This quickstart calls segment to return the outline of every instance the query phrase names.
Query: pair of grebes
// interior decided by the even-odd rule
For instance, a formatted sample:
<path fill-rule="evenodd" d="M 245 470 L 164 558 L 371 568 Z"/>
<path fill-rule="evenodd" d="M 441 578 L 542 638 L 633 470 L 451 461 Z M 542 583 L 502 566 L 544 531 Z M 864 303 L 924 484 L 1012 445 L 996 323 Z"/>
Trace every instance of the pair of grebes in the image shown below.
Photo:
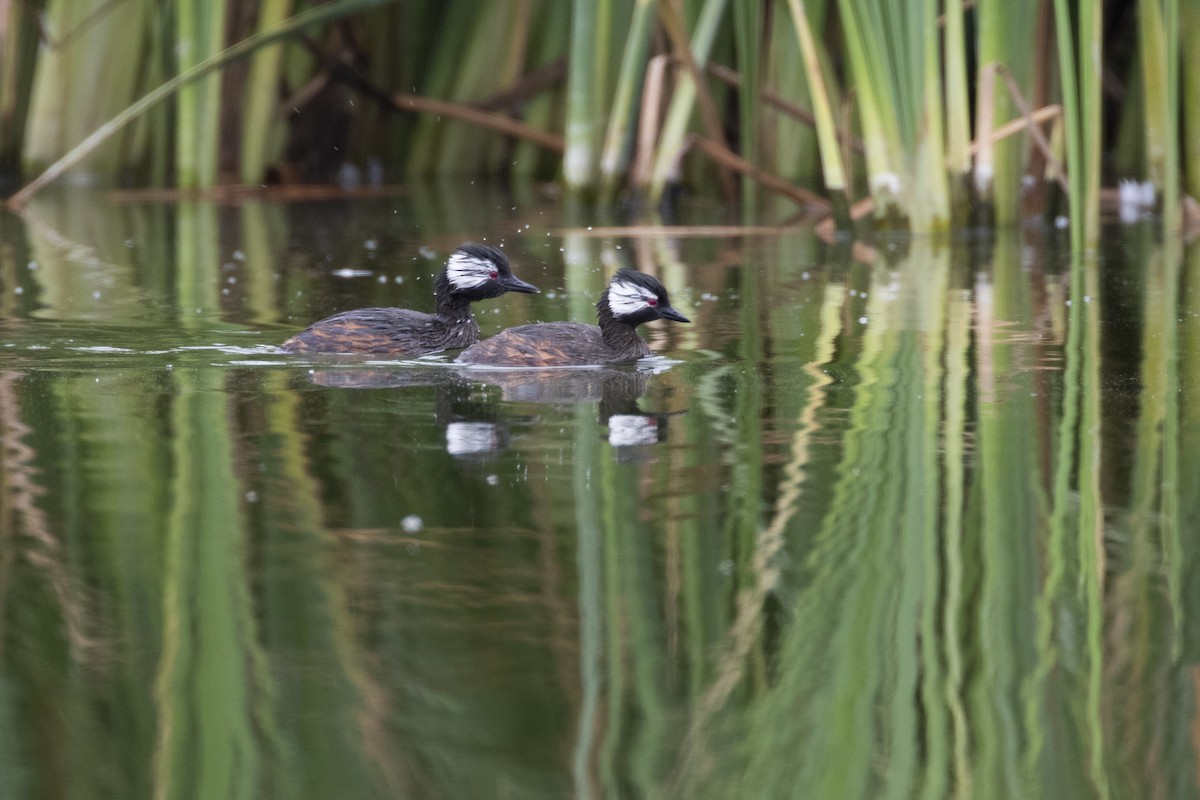
<path fill-rule="evenodd" d="M 578 366 L 630 362 L 653 354 L 636 330 L 637 326 L 658 319 L 690 322 L 685 316 L 672 308 L 666 290 L 656 278 L 630 269 L 619 270 L 596 304 L 599 326 L 568 322 L 537 323 L 510 328 L 482 341 L 470 307 L 473 302 L 497 297 L 507 292 L 538 293 L 538 288 L 515 277 L 505 253 L 488 245 L 469 243 L 456 250 L 435 280 L 436 315 L 400 308 L 365 308 L 343 312 L 321 320 L 281 344 L 282 351 L 296 353 L 354 353 L 387 356 L 415 356 L 466 347 L 457 360 L 469 364 L 522 367 Z"/>

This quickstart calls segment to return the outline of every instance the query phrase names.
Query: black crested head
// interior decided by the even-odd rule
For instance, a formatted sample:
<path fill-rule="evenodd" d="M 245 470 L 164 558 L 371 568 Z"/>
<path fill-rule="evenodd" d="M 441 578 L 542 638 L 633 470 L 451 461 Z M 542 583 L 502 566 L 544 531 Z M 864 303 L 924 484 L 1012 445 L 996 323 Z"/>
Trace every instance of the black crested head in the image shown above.
<path fill-rule="evenodd" d="M 462 245 L 451 254 L 444 269 L 438 276 L 435 289 L 438 297 L 453 297 L 469 302 L 497 297 L 509 291 L 528 293 L 539 293 L 538 288 L 521 280 L 514 275 L 506 255 L 500 250 L 489 245 L 471 242 Z"/>
<path fill-rule="evenodd" d="M 656 278 L 650 275 L 626 268 L 619 271 L 614 275 L 607 290 L 602 295 L 597 304 L 601 317 L 607 312 L 616 320 L 628 325 L 635 326 L 658 319 L 668 319 L 683 322 L 691 321 L 671 307 L 667 290 Z"/>

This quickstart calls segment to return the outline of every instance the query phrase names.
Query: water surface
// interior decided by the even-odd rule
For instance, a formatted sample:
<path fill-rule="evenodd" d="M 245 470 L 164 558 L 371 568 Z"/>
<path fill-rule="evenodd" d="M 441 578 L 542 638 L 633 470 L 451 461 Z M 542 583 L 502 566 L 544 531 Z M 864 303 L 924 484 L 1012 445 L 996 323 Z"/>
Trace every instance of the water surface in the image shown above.
<path fill-rule="evenodd" d="M 25 219 L 0 217 L 0 455 L 0 796 L 550 798 L 1197 797 L 1197 539 L 1200 523 L 1200 265 L 1195 250 L 1162 246 L 1148 226 L 1111 230 L 1101 258 L 1071 264 L 1057 236 L 1038 231 L 828 246 L 802 228 L 744 234 L 602 230 L 603 219 L 572 219 L 535 195 L 454 187 L 351 201 L 150 204 L 81 191 L 39 198 Z M 462 370 L 437 359 L 403 363 L 277 354 L 272 347 L 317 317 L 365 304 L 431 308 L 432 276 L 460 241 L 503 243 L 519 276 L 544 290 L 477 305 L 484 334 L 533 320 L 592 319 L 594 299 L 618 266 L 656 273 L 693 324 L 642 328 L 661 358 L 635 367 L 547 372 Z M 720 221 L 714 209 L 693 209 L 687 222 Z"/>

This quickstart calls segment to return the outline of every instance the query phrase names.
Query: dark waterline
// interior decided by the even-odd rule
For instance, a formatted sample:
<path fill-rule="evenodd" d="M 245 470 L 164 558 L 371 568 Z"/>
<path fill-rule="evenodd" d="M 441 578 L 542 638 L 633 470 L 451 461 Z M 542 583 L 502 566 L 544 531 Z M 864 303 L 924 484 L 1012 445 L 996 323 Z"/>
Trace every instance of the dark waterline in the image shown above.
<path fill-rule="evenodd" d="M 872 251 L 826 246 L 805 229 L 741 236 L 600 235 L 601 219 L 574 223 L 537 195 L 449 187 L 372 200 L 299 204 L 111 203 L 95 192 L 40 197 L 24 220 L 0 216 L 0 411 L 4 484 L 0 526 L 0 796 L 493 797 L 1197 797 L 1197 534 L 1200 530 L 1200 250 L 1164 248 L 1148 225 L 1110 229 L 1098 263 L 1073 266 L 1043 233 L 878 242 Z M 470 238 L 503 244 L 519 276 L 541 287 L 542 295 L 507 295 L 475 307 L 484 335 L 533 320 L 593 320 L 595 298 L 619 266 L 656 274 L 693 324 L 642 328 L 660 358 L 631 367 L 550 371 L 462 370 L 441 357 L 405 363 L 279 354 L 272 347 L 316 318 L 368 304 L 432 308 L 432 277 L 453 247 Z M 694 209 L 682 221 L 714 222 L 712 210 Z"/>

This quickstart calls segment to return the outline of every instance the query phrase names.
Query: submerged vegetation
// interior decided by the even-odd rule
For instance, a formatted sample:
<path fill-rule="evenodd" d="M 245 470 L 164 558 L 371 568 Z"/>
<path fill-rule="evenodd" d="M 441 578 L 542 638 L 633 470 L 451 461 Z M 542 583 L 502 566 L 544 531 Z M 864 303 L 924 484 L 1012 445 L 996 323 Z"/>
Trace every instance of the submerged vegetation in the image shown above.
<path fill-rule="evenodd" d="M 858 219 L 920 230 L 1070 213 L 1081 243 L 1095 239 L 1103 185 L 1129 179 L 1147 184 L 1134 203 L 1161 208 L 1168 228 L 1178 227 L 1181 190 L 1200 187 L 1200 156 L 1180 138 L 1200 115 L 1199 64 L 1183 64 L 1180 44 L 1200 23 L 1195 5 L 1166 0 L 1132 2 L 873 0 L 621 0 L 558 2 L 547 0 L 334 0 L 324 3 L 278 0 L 246 5 L 222 0 L 16 0 L 0 5 L 0 175 L 55 178 L 68 166 L 104 181 L 198 189 L 225 184 L 340 182 L 353 185 L 406 177 L 464 174 L 561 180 L 570 189 L 611 199 L 621 190 L 656 202 L 672 184 L 713 190 L 751 210 L 762 191 L 781 193 L 845 226 Z M 10 199 L 17 206 L 42 184 L 38 181 Z"/>

